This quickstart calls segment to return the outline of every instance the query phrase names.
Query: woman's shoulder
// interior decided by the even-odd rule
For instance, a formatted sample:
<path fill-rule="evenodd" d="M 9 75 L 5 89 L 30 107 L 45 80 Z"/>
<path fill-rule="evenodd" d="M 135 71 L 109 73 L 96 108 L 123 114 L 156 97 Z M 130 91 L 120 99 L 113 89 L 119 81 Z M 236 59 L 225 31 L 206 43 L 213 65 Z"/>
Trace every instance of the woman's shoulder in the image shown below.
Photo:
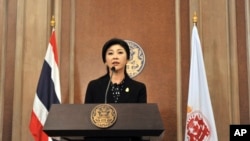
<path fill-rule="evenodd" d="M 129 77 L 126 78 L 127 81 L 130 85 L 141 86 L 145 87 L 145 84 L 143 82 L 139 81 L 136 80 Z"/>
<path fill-rule="evenodd" d="M 104 75 L 100 77 L 92 80 L 88 83 L 91 84 L 95 84 L 102 83 L 106 81 L 108 81 L 109 77 L 108 75 Z"/>

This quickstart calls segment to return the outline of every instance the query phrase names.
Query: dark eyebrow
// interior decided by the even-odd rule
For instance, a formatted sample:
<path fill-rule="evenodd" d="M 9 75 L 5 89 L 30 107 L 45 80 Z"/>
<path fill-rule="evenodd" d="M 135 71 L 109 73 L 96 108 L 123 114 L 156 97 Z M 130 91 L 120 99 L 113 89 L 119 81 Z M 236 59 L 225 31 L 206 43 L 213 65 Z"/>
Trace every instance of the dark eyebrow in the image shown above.
<path fill-rule="evenodd" d="M 118 51 L 126 51 L 123 49 L 118 49 Z"/>
<path fill-rule="evenodd" d="M 109 49 L 106 51 L 115 51 L 113 49 Z"/>

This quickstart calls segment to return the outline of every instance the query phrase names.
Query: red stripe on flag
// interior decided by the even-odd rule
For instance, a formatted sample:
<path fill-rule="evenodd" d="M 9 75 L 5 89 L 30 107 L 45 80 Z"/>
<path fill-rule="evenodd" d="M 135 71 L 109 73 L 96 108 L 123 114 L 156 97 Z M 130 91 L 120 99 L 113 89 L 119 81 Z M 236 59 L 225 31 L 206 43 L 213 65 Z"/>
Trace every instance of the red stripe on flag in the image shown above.
<path fill-rule="evenodd" d="M 48 137 L 46 133 L 43 132 L 43 126 L 40 122 L 37 117 L 34 113 L 33 111 L 31 114 L 30 126 L 29 127 L 31 132 L 33 136 L 36 141 L 48 141 Z"/>
<path fill-rule="evenodd" d="M 57 49 L 56 40 L 55 31 L 53 30 L 50 40 L 50 44 L 51 44 L 53 50 L 55 62 L 57 63 L 58 66 L 58 56 Z"/>

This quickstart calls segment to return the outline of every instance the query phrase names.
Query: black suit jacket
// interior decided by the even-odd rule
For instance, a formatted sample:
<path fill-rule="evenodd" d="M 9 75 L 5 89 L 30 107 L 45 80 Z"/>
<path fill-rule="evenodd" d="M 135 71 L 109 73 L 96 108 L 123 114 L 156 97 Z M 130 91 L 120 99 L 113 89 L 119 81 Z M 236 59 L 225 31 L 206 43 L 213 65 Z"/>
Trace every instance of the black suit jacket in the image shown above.
<path fill-rule="evenodd" d="M 126 74 L 124 81 L 124 88 L 119 98 L 118 103 L 146 103 L 147 101 L 147 96 L 146 87 L 143 83 L 136 81 L 132 79 L 127 75 Z M 111 77 L 107 74 L 95 80 L 90 81 L 87 87 L 85 99 L 85 103 L 105 103 L 105 95 L 108 83 Z M 142 141 L 140 137 L 85 137 L 85 141 Z M 114 103 L 114 99 L 112 95 L 110 88 L 107 94 L 107 103 Z"/>
<path fill-rule="evenodd" d="M 147 101 L 147 93 L 145 84 L 134 80 L 132 79 L 127 75 L 125 75 L 124 84 L 124 88 L 121 94 L 117 103 L 146 103 Z M 106 90 L 110 77 L 108 74 L 105 75 L 95 80 L 90 81 L 87 87 L 85 98 L 85 103 L 104 103 L 105 101 L 105 94 Z M 114 103 L 114 99 L 110 90 L 110 88 L 107 94 L 107 103 Z"/>

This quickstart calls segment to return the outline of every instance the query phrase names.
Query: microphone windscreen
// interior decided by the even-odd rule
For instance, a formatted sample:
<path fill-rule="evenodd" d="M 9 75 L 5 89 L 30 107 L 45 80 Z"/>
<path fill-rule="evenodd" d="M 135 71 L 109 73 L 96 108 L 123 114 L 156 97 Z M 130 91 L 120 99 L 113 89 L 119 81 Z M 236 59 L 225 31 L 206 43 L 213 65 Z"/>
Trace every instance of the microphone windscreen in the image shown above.
<path fill-rule="evenodd" d="M 114 66 L 111 68 L 112 73 L 113 72 L 117 71 L 116 70 Z"/>

